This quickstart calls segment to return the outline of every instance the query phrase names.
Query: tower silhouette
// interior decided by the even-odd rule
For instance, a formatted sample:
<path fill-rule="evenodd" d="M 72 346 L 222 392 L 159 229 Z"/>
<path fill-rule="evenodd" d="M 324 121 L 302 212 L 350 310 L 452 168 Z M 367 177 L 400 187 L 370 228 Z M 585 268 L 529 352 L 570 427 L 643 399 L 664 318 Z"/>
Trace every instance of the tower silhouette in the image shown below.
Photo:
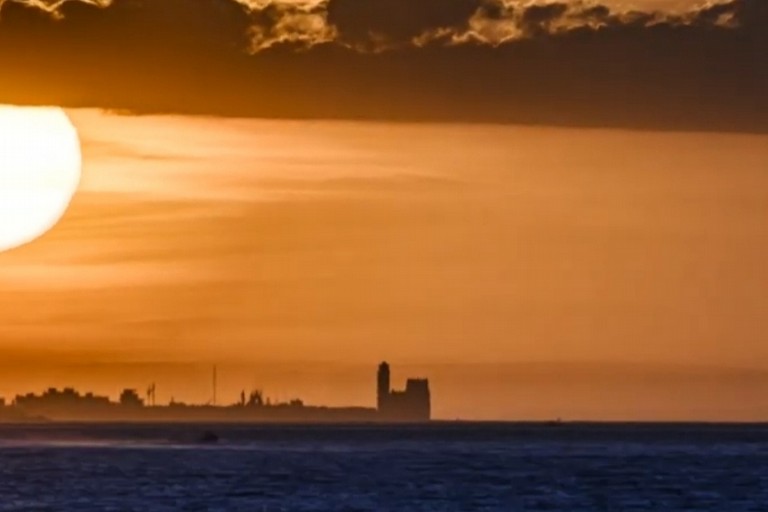
<path fill-rule="evenodd" d="M 382 411 L 386 409 L 387 405 L 386 405 L 390 395 L 391 386 L 390 385 L 390 368 L 387 362 L 382 362 L 379 366 L 377 377 L 377 406 L 379 411 Z"/>

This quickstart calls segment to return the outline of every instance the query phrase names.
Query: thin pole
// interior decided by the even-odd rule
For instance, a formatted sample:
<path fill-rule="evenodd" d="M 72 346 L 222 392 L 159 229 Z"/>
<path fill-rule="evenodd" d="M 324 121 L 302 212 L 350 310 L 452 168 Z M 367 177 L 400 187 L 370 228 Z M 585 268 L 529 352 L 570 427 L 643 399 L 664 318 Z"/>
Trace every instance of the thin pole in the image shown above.
<path fill-rule="evenodd" d="M 216 405 L 217 393 L 217 368 L 215 364 L 213 367 L 213 403 L 214 407 Z"/>

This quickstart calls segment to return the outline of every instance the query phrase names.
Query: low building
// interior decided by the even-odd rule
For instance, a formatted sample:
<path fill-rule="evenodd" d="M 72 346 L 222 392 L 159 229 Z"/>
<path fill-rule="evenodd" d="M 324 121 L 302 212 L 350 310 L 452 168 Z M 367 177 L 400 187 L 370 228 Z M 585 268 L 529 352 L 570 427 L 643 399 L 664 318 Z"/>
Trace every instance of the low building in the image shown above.
<path fill-rule="evenodd" d="M 144 407 L 144 400 L 139 396 L 138 392 L 134 389 L 124 389 L 120 396 L 119 402 L 121 406 L 128 407 Z"/>
<path fill-rule="evenodd" d="M 95 395 L 91 393 L 81 394 L 73 388 L 66 388 L 62 390 L 51 388 L 39 395 L 33 394 L 20 395 L 16 397 L 13 404 L 15 409 L 28 416 L 35 416 L 65 420 L 75 420 L 80 417 L 87 416 L 108 414 L 113 405 L 108 397 Z"/>

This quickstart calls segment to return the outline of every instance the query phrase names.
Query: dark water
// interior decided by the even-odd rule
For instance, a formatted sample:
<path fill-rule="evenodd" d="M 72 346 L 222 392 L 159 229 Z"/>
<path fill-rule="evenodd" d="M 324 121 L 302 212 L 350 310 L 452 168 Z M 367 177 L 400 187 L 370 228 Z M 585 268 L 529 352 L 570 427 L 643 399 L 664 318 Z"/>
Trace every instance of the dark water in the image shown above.
<path fill-rule="evenodd" d="M 124 426 L 80 427 L 76 426 L 0 427 L 0 511 L 275 511 L 665 511 L 768 511 L 768 426 L 678 425 L 442 425 L 415 427 L 214 427 L 221 440 L 217 445 L 199 445 L 196 440 L 209 426 L 128 427 Z"/>

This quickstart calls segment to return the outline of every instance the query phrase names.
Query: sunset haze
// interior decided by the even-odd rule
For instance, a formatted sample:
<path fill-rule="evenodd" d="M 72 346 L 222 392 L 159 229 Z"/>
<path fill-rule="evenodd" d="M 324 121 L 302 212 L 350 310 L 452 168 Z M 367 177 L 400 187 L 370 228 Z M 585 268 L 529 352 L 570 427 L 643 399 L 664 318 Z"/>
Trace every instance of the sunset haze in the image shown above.
<path fill-rule="evenodd" d="M 82 155 L 81 182 L 63 219 L 42 237 L 0 255 L 0 396 L 70 385 L 116 397 L 125 386 L 142 390 L 156 381 L 160 400 L 210 401 L 212 366 L 218 364 L 221 397 L 234 402 L 243 389 L 260 388 L 280 399 L 300 397 L 313 404 L 374 405 L 376 364 L 385 359 L 394 364 L 398 386 L 409 376 L 431 377 L 434 416 L 444 419 L 768 420 L 768 84 L 768 10 L 761 0 L 694 2 L 672 0 L 525 2 L 494 0 L 406 0 L 246 1 L 224 0 L 135 0 L 51 2 L 0 0 L 0 104 L 61 106 L 78 133 Z"/>

